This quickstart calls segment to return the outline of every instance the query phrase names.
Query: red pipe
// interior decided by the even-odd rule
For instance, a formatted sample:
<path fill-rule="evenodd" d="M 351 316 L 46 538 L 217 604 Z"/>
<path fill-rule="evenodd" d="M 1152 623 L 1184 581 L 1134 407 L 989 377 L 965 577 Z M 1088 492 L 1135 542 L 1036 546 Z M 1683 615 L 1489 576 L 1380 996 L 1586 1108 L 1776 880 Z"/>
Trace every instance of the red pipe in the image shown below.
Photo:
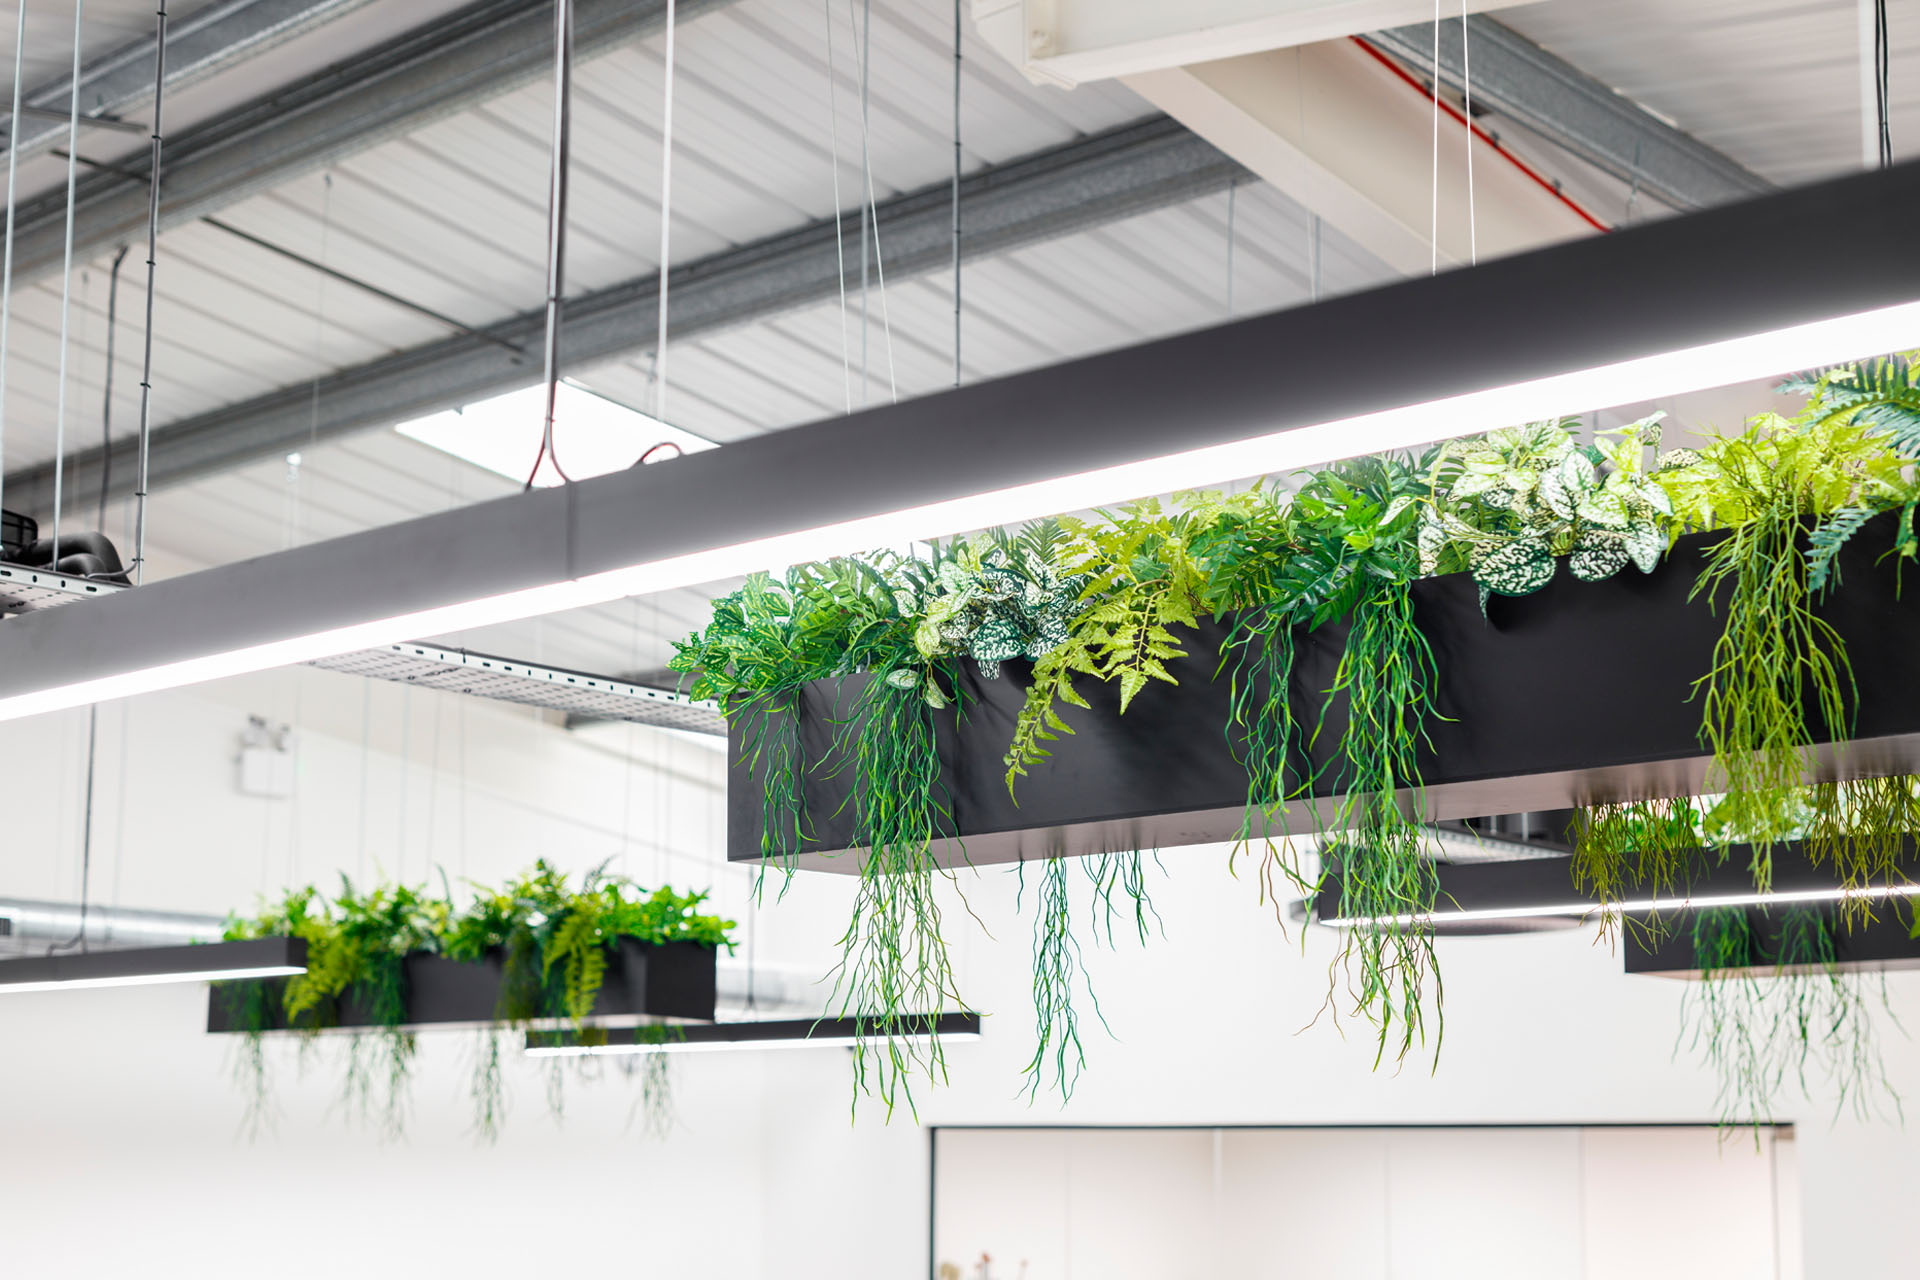
<path fill-rule="evenodd" d="M 1606 232 L 1612 229 L 1562 192 L 1554 182 L 1502 146 L 1494 137 L 1469 120 L 1449 103 L 1443 100 L 1439 104 L 1441 110 L 1454 120 L 1467 126 L 1470 132 L 1596 230 Z M 1429 99 L 1428 88 L 1398 63 L 1381 52 L 1361 37 L 1351 36 L 1354 43 L 1408 85 L 1419 91 L 1424 99 Z"/>

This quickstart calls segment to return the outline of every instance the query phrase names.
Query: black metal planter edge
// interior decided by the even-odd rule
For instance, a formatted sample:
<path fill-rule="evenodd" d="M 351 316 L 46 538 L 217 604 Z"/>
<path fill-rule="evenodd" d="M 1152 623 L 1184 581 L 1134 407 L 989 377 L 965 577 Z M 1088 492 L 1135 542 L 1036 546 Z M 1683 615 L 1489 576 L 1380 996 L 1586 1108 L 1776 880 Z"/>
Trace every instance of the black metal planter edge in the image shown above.
<path fill-rule="evenodd" d="M 653 944 L 624 939 L 609 950 L 607 970 L 590 1015 L 593 1020 L 648 1018 L 711 1022 L 715 1009 L 717 951 L 693 941 Z M 497 1026 L 503 963 L 498 954 L 482 962 L 463 962 L 433 953 L 414 953 L 403 960 L 407 1017 L 395 1029 L 408 1031 Z M 284 990 L 287 978 L 214 984 L 209 994 L 207 1030 L 212 1033 L 367 1030 L 384 1026 L 352 991 L 320 1017 L 290 1025 L 278 1014 L 282 1003 L 275 997 L 266 1002 L 273 1015 L 265 1027 L 250 1027 L 242 1009 L 251 989 L 266 988 L 271 995 Z"/>

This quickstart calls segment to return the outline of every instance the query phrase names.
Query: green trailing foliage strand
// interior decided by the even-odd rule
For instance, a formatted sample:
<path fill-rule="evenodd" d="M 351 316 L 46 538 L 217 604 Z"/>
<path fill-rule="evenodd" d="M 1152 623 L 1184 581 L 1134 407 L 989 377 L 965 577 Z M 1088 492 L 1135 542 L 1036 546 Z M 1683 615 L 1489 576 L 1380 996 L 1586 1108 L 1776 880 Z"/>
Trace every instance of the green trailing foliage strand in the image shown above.
<path fill-rule="evenodd" d="M 1782 913 L 1774 962 L 1763 961 L 1764 941 L 1754 923 L 1766 919 L 1764 912 L 1727 907 L 1695 915 L 1692 940 L 1699 981 L 1688 984 L 1678 1047 L 1702 1053 L 1716 1074 L 1721 1125 L 1728 1129 L 1748 1124 L 1757 1130 L 1776 1121 L 1781 1098 L 1789 1084 L 1810 1098 L 1816 1082 L 1833 1091 L 1836 1109 L 1866 1120 L 1888 1107 L 1896 1117 L 1902 1108 L 1886 1072 L 1874 1032 L 1873 1005 L 1887 1009 L 1883 976 L 1875 993 L 1867 976 L 1839 969 L 1832 927 L 1820 912 L 1800 907 Z"/>

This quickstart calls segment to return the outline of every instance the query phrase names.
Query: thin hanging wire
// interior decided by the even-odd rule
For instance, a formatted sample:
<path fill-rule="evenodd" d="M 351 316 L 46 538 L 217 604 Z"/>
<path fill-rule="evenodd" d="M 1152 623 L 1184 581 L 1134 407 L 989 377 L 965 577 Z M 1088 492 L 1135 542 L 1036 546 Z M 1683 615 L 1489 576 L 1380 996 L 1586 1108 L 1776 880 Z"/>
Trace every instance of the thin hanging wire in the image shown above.
<path fill-rule="evenodd" d="M 325 310 L 328 283 L 331 277 L 327 265 L 329 258 L 331 206 L 333 175 L 330 171 L 323 175 L 319 262 L 322 269 L 316 273 L 316 304 L 314 322 L 314 352 L 316 360 L 316 371 L 310 385 L 309 404 L 309 449 L 318 444 L 317 431 L 322 379 L 327 366 L 325 356 Z M 296 455 L 288 461 L 297 468 Z"/>
<path fill-rule="evenodd" d="M 1237 190 L 1237 182 L 1230 182 L 1227 195 L 1226 216 L 1225 273 L 1225 315 L 1230 320 L 1235 315 L 1234 283 L 1236 230 L 1235 225 Z"/>
<path fill-rule="evenodd" d="M 1320 299 L 1322 288 L 1322 220 L 1318 214 L 1309 214 L 1309 277 L 1310 301 L 1317 303 Z"/>
<path fill-rule="evenodd" d="M 114 862 L 109 901 L 109 907 L 117 908 L 121 902 L 121 888 L 124 865 L 126 821 L 129 772 L 130 714 L 131 699 L 122 699 L 121 704 L 118 762 L 116 781 L 117 794 L 115 805 Z M 106 942 L 111 943 L 113 939 L 113 917 L 110 915 L 105 932 Z"/>
<path fill-rule="evenodd" d="M 840 176 L 840 157 L 838 143 L 837 91 L 834 53 L 832 0 L 825 0 L 827 68 L 832 176 L 833 211 L 840 311 L 840 341 L 843 364 L 843 382 L 846 412 L 850 413 L 853 406 L 850 342 L 848 331 L 848 309 Z"/>
<path fill-rule="evenodd" d="M 16 181 L 18 148 L 12 145 L 10 138 L 7 156 L 6 214 L 3 257 L 4 265 L 0 267 L 0 499 L 3 499 L 7 374 L 10 333 L 10 312 L 16 215 Z M 10 129 L 17 133 L 21 112 L 27 5 L 24 0 L 17 0 L 16 44 Z"/>
<path fill-rule="evenodd" d="M 84 0 L 76 0 L 73 38 L 63 262 L 56 400 L 55 481 L 54 486 L 52 560 L 56 570 L 61 556 L 60 534 L 62 514 L 64 457 L 64 439 L 68 383 L 73 253 L 74 247 L 80 85 Z"/>
<path fill-rule="evenodd" d="M 1435 0 L 1432 40 L 1432 154 L 1430 220 L 1430 274 L 1437 274 L 1439 257 L 1438 234 L 1439 212 L 1439 190 L 1440 48 L 1441 0 Z"/>
<path fill-rule="evenodd" d="M 897 403 L 898 393 L 883 259 L 880 238 L 870 145 L 871 0 L 863 0 L 864 18 L 860 40 L 861 133 L 863 182 L 865 198 L 863 209 L 863 227 L 870 229 L 874 274 L 880 302 L 884 344 L 887 362 L 890 399 Z M 867 386 L 867 317 L 865 259 L 866 242 L 863 238 L 863 327 L 862 331 L 863 389 Z"/>
<path fill-rule="evenodd" d="M 83 808 L 83 826 L 81 856 L 81 880 L 77 929 L 72 938 L 48 945 L 46 955 L 77 947 L 84 953 L 88 950 L 86 930 L 90 899 L 90 883 L 97 748 L 98 703 L 88 706 L 87 754 Z"/>
<path fill-rule="evenodd" d="M 661 203 L 658 305 L 653 413 L 656 420 L 665 422 L 668 385 L 668 306 L 670 267 L 671 193 L 675 64 L 675 0 L 666 0 L 665 33 L 661 181 Z"/>
<path fill-rule="evenodd" d="M 1477 223 L 1475 203 L 1473 161 L 1474 137 L 1471 95 L 1470 36 L 1468 23 L 1467 0 L 1461 0 L 1464 111 L 1464 142 L 1466 154 L 1467 201 L 1469 220 L 1469 265 L 1477 265 Z M 1437 86 L 1438 62 L 1435 66 Z"/>
<path fill-rule="evenodd" d="M 957 389 L 962 381 L 961 183 L 963 164 L 961 120 L 961 104 L 963 67 L 962 22 L 962 0 L 955 0 L 954 10 L 953 125 L 952 226 L 953 320 L 953 384 Z"/>
<path fill-rule="evenodd" d="M 157 244 L 162 174 L 162 113 L 167 47 L 167 12 L 165 0 L 159 0 L 156 17 L 155 83 L 149 159 L 149 200 L 147 234 L 147 279 L 140 412 L 138 430 L 133 581 L 140 584 L 144 576 L 149 479 Z"/>
<path fill-rule="evenodd" d="M 554 63 L 554 106 L 550 176 L 547 257 L 547 290 L 543 363 L 545 396 L 541 445 L 522 491 L 533 488 L 542 461 L 551 459 L 555 472 L 567 483 L 571 480 L 559 461 L 554 443 L 555 414 L 559 384 L 559 343 L 562 312 L 569 164 L 572 0 L 555 0 Z"/>
<path fill-rule="evenodd" d="M 860 401 L 863 408 L 871 402 L 869 339 L 870 210 L 864 194 L 869 166 L 868 149 L 868 91 L 865 47 L 862 43 L 852 0 L 848 0 L 849 23 L 856 63 L 861 127 L 862 173 L 862 193 L 860 203 L 860 346 L 862 381 Z"/>
<path fill-rule="evenodd" d="M 368 840 L 369 795 L 371 744 L 371 722 L 372 680 L 365 680 L 363 686 L 362 731 L 358 826 L 357 874 L 364 884 L 366 875 L 366 859 Z"/>

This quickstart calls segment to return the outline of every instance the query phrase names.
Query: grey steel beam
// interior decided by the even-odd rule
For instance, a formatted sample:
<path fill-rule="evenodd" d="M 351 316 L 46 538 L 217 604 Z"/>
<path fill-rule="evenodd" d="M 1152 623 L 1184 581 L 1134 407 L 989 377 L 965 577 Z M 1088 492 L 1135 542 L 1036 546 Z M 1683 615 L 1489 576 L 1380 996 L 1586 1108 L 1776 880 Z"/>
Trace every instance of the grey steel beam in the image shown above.
<path fill-rule="evenodd" d="M 545 74 L 550 63 L 552 0 L 483 0 L 167 139 L 161 227 L 177 225 L 519 88 Z M 85 261 L 145 233 L 148 200 L 144 158 L 129 161 L 125 172 L 98 172 L 79 183 L 75 221 L 76 260 Z M 667 0 L 575 0 L 576 57 L 584 58 L 663 29 Z M 16 284 L 58 269 L 62 262 L 65 192 L 59 189 L 20 205 L 15 255 Z M 733 0 L 678 0 L 677 16 L 683 23 Z"/>
<path fill-rule="evenodd" d="M 526 312 L 473 336 L 459 335 L 341 371 L 313 385 L 306 383 L 158 428 L 152 436 L 151 484 L 176 484 L 306 444 L 472 402 L 537 381 L 544 308 Z M 1154 117 L 976 173 L 962 182 L 965 256 L 972 260 L 1218 191 L 1251 177 L 1243 167 L 1168 117 Z M 709 333 L 837 296 L 840 285 L 831 219 L 675 268 L 670 290 L 670 332 L 679 339 Z M 659 278 L 651 274 L 568 301 L 562 338 L 563 366 L 572 368 L 651 349 L 655 341 Z M 952 209 L 948 183 L 893 198 L 877 212 L 889 279 L 896 282 L 950 267 Z M 6 476 L 8 505 L 32 513 L 51 502 L 52 468 L 49 463 Z M 92 492 L 99 482 L 102 452 L 97 448 L 69 459 L 65 482 L 71 492 Z M 130 438 L 114 445 L 112 472 L 116 495 L 130 486 L 134 445 Z"/>
<path fill-rule="evenodd" d="M 372 2 L 368 0 L 223 0 L 181 19 L 169 18 L 166 88 L 170 91 L 197 82 Z M 156 41 L 146 38 L 128 43 L 82 67 L 80 77 L 81 121 L 146 133 L 148 128 L 119 118 L 129 110 L 152 102 Z M 5 133 L 23 158 L 61 144 L 67 133 L 73 77 L 65 76 L 23 92 L 22 115 L 32 117 L 15 128 L 9 118 Z"/>
<path fill-rule="evenodd" d="M 1720 152 L 1670 124 L 1608 86 L 1497 21 L 1478 15 L 1469 20 L 1472 100 L 1544 136 L 1588 162 L 1684 211 L 1769 192 L 1773 184 Z M 1375 32 L 1364 39 L 1428 75 L 1434 60 L 1434 25 L 1417 24 Z M 1441 81 L 1457 89 L 1464 83 L 1462 21 L 1454 19 L 1439 24 Z"/>

